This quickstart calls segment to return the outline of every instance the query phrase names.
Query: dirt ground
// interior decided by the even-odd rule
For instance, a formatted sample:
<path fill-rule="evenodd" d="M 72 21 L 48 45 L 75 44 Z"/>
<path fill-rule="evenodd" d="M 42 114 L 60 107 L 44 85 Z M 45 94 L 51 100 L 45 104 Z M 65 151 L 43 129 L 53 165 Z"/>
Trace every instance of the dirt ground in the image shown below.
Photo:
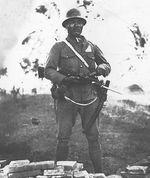
<path fill-rule="evenodd" d="M 14 160 L 21 159 L 28 159 L 31 161 L 50 160 L 54 160 L 54 156 L 56 145 L 56 135 L 57 131 L 52 98 L 48 95 L 27 96 L 27 95 L 22 98 L 16 100 L 8 99 L 4 101 L 0 104 L 0 159 Z M 103 162 L 105 174 L 112 174 L 123 169 L 128 165 L 147 157 L 150 153 L 150 106 L 146 105 L 141 105 L 129 100 L 118 101 L 118 104 L 113 105 L 108 102 L 106 106 L 103 109 L 100 115 L 100 122 L 99 126 L 100 134 L 100 139 L 103 151 Z M 93 172 L 92 164 L 89 158 L 86 139 L 82 132 L 80 117 L 78 117 L 72 135 L 70 142 L 70 151 L 68 160 L 76 160 L 79 162 L 83 162 L 85 169 L 89 172 Z"/>

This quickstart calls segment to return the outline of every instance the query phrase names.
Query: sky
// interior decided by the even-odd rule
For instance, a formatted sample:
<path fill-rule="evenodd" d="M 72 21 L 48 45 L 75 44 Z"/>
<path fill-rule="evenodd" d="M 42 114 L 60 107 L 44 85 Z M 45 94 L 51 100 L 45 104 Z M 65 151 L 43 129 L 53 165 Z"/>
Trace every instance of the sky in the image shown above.
<path fill-rule="evenodd" d="M 60 9 L 61 14 L 59 17 L 55 10 L 51 8 L 48 12 L 51 17 L 51 20 L 44 16 L 35 12 L 35 8 L 42 4 L 47 4 L 48 0 L 0 0 L 0 33 L 2 34 L 0 37 L 0 67 L 8 67 L 8 76 L 0 78 L 0 87 L 5 88 L 9 91 L 11 90 L 13 85 L 24 88 L 24 92 L 30 92 L 32 88 L 38 87 L 40 91 L 46 92 L 49 91 L 50 82 L 45 79 L 42 81 L 39 79 L 35 78 L 33 74 L 24 75 L 24 74 L 19 64 L 21 58 L 29 56 L 32 61 L 36 57 L 40 58 L 40 62 L 44 65 L 48 53 L 51 46 L 54 42 L 55 29 L 58 28 L 57 34 L 61 39 L 66 35 L 65 30 L 62 28 L 61 23 L 65 16 L 67 10 L 76 6 L 76 0 L 56 0 L 55 2 Z M 144 87 L 147 92 L 150 88 L 147 84 L 149 81 L 148 73 L 150 64 L 149 59 L 150 49 L 148 43 L 146 50 L 145 56 L 142 62 L 135 57 L 135 51 L 134 47 L 135 43 L 133 36 L 129 29 L 132 24 L 136 22 L 144 33 L 149 34 L 150 32 L 150 23 L 149 18 L 150 14 L 149 7 L 150 3 L 149 0 L 93 0 L 95 6 L 89 8 L 90 11 L 87 24 L 84 29 L 83 34 L 90 40 L 99 46 L 112 66 L 112 71 L 110 78 L 113 84 L 112 86 L 122 91 L 123 87 L 136 82 Z M 30 33 L 35 30 L 36 34 L 28 45 L 24 46 L 21 45 L 22 40 Z M 136 69 L 134 72 L 128 72 L 128 68 L 132 63 Z M 94 20 L 94 16 L 95 18 L 98 12 L 101 15 L 99 20 Z M 84 14 L 85 10 L 81 8 L 82 13 Z M 130 56 L 130 61 L 126 60 Z M 119 77 L 124 74 L 123 78 Z M 32 50 L 34 46 L 35 50 Z"/>
<path fill-rule="evenodd" d="M 16 44 L 18 40 L 18 33 L 26 20 L 28 19 L 28 14 L 30 10 L 31 0 L 20 0 L 22 1 L 14 0 L 0 0 L 0 35 L 1 33 L 0 42 L 0 62 L 2 66 L 3 61 L 7 55 L 7 51 L 10 51 Z"/>

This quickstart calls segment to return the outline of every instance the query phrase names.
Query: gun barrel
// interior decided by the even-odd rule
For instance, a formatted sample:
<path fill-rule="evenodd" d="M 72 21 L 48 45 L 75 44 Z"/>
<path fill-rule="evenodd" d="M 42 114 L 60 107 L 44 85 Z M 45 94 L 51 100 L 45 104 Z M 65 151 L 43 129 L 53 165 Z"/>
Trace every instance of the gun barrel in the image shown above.
<path fill-rule="evenodd" d="M 101 87 L 111 91 L 121 95 L 123 94 L 115 90 L 110 88 L 103 85 Z"/>

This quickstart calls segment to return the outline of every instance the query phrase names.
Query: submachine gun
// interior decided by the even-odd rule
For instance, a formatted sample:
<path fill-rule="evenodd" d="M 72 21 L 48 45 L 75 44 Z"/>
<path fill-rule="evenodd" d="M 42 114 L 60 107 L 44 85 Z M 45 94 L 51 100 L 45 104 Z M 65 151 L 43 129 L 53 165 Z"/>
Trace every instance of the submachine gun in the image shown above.
<path fill-rule="evenodd" d="M 110 81 L 108 80 L 107 79 L 105 83 L 103 80 L 98 80 L 98 78 L 97 77 L 93 75 L 94 76 L 87 76 L 87 77 L 75 75 L 76 74 L 72 73 L 66 71 L 65 73 L 60 71 L 59 72 L 67 76 L 68 77 L 72 77 L 78 84 L 91 83 L 92 83 L 95 88 L 97 92 L 98 98 L 98 104 L 95 110 L 95 111 L 91 117 L 91 118 L 84 129 L 83 133 L 87 133 L 91 128 L 95 122 L 99 115 L 99 113 L 101 110 L 104 104 L 104 103 L 107 99 L 107 91 L 109 90 L 116 93 L 121 95 L 121 93 L 117 91 L 110 88 L 109 89 Z M 52 89 L 51 87 L 52 96 L 54 99 L 58 98 L 58 95 L 62 97 L 62 99 L 65 99 L 64 92 L 65 91 L 61 90 L 61 86 L 59 89 L 57 86 L 58 85 L 53 84 Z M 38 70 L 39 78 L 44 78 L 44 69 L 43 67 L 39 67 Z"/>

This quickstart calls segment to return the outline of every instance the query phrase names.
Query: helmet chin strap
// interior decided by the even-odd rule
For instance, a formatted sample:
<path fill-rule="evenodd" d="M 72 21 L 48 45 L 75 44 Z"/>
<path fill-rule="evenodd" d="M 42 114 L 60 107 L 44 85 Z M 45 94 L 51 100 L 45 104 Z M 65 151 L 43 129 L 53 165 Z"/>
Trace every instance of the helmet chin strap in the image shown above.
<path fill-rule="evenodd" d="M 77 34 L 73 36 L 76 38 L 80 38 L 80 35 Z"/>
<path fill-rule="evenodd" d="M 68 34 L 75 38 L 80 38 L 82 32 L 80 33 L 72 33 L 71 31 L 71 34 L 69 30 L 68 33 Z"/>

